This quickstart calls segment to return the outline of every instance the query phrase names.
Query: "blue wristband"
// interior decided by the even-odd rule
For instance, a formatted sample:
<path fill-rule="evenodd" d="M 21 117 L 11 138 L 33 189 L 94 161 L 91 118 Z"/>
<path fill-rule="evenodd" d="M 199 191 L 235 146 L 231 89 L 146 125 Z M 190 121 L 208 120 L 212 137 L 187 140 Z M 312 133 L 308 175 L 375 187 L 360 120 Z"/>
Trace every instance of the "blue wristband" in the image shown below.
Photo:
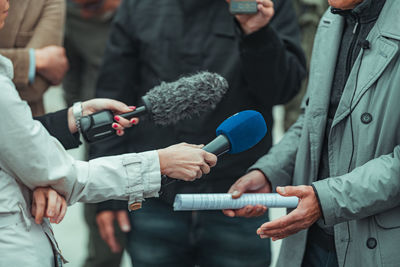
<path fill-rule="evenodd" d="M 35 51 L 32 47 L 30 50 L 29 48 L 29 57 L 30 61 L 29 62 L 29 66 L 28 79 L 30 84 L 33 84 L 35 80 L 36 72 L 36 64 Z"/>

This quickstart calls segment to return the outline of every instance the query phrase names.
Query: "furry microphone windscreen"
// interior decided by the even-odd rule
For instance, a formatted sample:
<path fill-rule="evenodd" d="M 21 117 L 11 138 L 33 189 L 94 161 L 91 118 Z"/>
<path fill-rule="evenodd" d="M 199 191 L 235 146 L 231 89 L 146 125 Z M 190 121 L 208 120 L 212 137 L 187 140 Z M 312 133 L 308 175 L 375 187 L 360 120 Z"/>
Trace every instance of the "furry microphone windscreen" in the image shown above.
<path fill-rule="evenodd" d="M 168 83 L 163 82 L 158 86 L 149 91 L 143 98 L 150 108 L 151 117 L 156 124 L 161 125 L 166 125 L 173 124 L 181 120 L 190 118 L 206 111 L 214 109 L 218 103 L 222 98 L 228 89 L 228 82 L 221 76 L 217 74 L 208 72 L 200 72 L 200 73 L 187 77 L 183 77 L 174 82 Z"/>

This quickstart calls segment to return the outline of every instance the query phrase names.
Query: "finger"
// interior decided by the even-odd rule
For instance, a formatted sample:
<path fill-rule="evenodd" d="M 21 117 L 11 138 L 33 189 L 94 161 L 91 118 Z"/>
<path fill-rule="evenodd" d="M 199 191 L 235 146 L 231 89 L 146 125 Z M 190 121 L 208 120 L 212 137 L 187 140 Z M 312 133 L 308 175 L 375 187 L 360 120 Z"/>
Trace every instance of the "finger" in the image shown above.
<path fill-rule="evenodd" d="M 204 174 L 208 174 L 209 173 L 211 168 L 210 167 L 208 164 L 202 164 L 200 168 L 201 168 L 201 172 Z"/>
<path fill-rule="evenodd" d="M 105 241 L 110 248 L 113 253 L 117 253 L 121 251 L 121 247 L 120 246 L 116 240 L 114 232 L 114 228 L 113 225 L 106 225 L 104 229 L 105 237 Z"/>
<path fill-rule="evenodd" d="M 119 129 L 119 130 L 116 131 L 116 134 L 119 136 L 123 136 L 124 134 L 124 130 Z"/>
<path fill-rule="evenodd" d="M 129 232 L 131 230 L 130 223 L 129 219 L 128 214 L 127 212 L 123 210 L 124 211 L 117 211 L 116 217 L 117 215 L 117 221 L 121 230 L 124 232 Z"/>
<path fill-rule="evenodd" d="M 44 215 L 45 209 L 45 204 L 46 200 L 44 194 L 39 194 L 35 195 L 36 212 L 35 215 L 35 221 L 37 224 L 41 224 Z"/>
<path fill-rule="evenodd" d="M 187 147 L 196 148 L 202 149 L 201 148 L 205 146 L 202 144 L 198 145 L 194 144 L 182 143 L 179 144 Z"/>
<path fill-rule="evenodd" d="M 260 205 L 256 205 L 253 210 L 249 213 L 248 212 L 247 217 L 258 217 L 263 215 L 267 210 L 268 209 L 264 206 Z"/>
<path fill-rule="evenodd" d="M 55 215 L 57 208 L 57 203 L 58 195 L 56 191 L 50 189 L 50 190 L 47 191 L 47 204 L 46 217 L 51 218 Z"/>
<path fill-rule="evenodd" d="M 116 130 L 123 130 L 124 128 L 121 124 L 117 123 L 112 123 L 112 128 Z"/>
<path fill-rule="evenodd" d="M 270 7 L 265 7 L 261 5 L 258 5 L 258 9 L 261 14 L 265 17 L 268 18 L 272 18 L 274 14 L 274 9 Z"/>
<path fill-rule="evenodd" d="M 298 232 L 304 229 L 301 224 L 297 223 L 296 224 L 288 225 L 288 226 L 281 229 L 277 229 L 270 231 L 266 231 L 262 232 L 262 235 L 265 235 L 272 238 L 276 240 L 285 238 Z"/>
<path fill-rule="evenodd" d="M 118 114 L 123 113 L 131 112 L 133 109 L 122 102 L 116 100 L 108 99 L 104 99 L 104 100 L 106 103 L 106 108 L 112 110 L 113 112 Z"/>
<path fill-rule="evenodd" d="M 50 218 L 50 222 L 52 223 L 56 223 L 56 222 L 61 210 L 62 200 L 63 198 L 59 196 L 58 195 L 55 209 L 55 211 L 54 215 Z"/>
<path fill-rule="evenodd" d="M 269 231 L 271 231 L 277 229 L 281 229 L 286 227 L 301 220 L 303 218 L 297 214 L 296 210 L 294 210 L 294 211 L 280 218 L 264 224 L 260 227 L 260 230 L 264 232 Z"/>
<path fill-rule="evenodd" d="M 64 198 L 62 198 L 61 210 L 59 215 L 56 221 L 57 224 L 59 224 L 64 218 L 66 214 L 67 208 L 67 204 Z"/>
<path fill-rule="evenodd" d="M 133 118 L 130 120 L 130 124 L 133 125 L 137 125 L 139 122 L 140 121 L 139 118 Z"/>
<path fill-rule="evenodd" d="M 97 218 L 97 222 L 99 227 L 99 231 L 102 238 L 106 243 L 108 245 L 110 249 L 113 253 L 117 253 L 119 251 L 120 247 L 116 240 L 114 235 L 114 231 L 113 220 L 105 219 L 104 219 L 98 215 Z"/>
<path fill-rule="evenodd" d="M 268 0 L 258 0 L 256 1 L 258 5 L 262 5 L 264 7 L 268 7 L 266 8 L 270 7 L 273 7 L 274 5 L 274 3 L 272 1 Z"/>
<path fill-rule="evenodd" d="M 235 212 L 236 216 L 243 217 L 249 217 L 249 213 L 250 215 L 255 209 L 255 207 L 251 205 L 248 205 L 243 208 L 235 210 Z"/>
<path fill-rule="evenodd" d="M 224 210 L 222 210 L 223 214 L 224 214 L 229 217 L 235 217 L 235 211 L 228 209 Z"/>
<path fill-rule="evenodd" d="M 232 186 L 232 198 L 236 199 L 238 198 L 245 192 L 250 188 L 251 184 L 251 179 L 240 179 L 239 181 Z"/>
<path fill-rule="evenodd" d="M 286 186 L 284 187 L 277 187 L 276 191 L 281 195 L 284 196 L 296 196 L 300 198 L 303 198 L 306 194 L 306 187 L 304 186 Z"/>
<path fill-rule="evenodd" d="M 204 159 L 207 163 L 209 166 L 214 167 L 216 164 L 218 159 L 217 156 L 211 153 L 207 152 L 208 153 L 205 153 Z"/>
<path fill-rule="evenodd" d="M 132 125 L 130 121 L 130 120 L 124 118 L 120 116 L 116 115 L 115 117 L 114 115 L 114 120 L 117 121 L 120 126 L 124 128 L 130 128 Z M 118 123 L 115 123 L 112 125 L 116 124 Z"/>
<path fill-rule="evenodd" d="M 200 166 L 197 171 L 196 169 L 196 175 L 194 180 L 193 178 L 193 181 L 202 177 L 203 174 L 200 168 Z"/>

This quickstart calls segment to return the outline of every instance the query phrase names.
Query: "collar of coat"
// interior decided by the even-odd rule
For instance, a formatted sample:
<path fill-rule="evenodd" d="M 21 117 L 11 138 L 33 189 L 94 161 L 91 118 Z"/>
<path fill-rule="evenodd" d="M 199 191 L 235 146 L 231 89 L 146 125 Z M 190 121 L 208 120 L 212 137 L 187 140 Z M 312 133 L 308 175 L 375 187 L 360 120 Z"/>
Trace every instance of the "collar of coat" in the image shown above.
<path fill-rule="evenodd" d="M 334 14 L 337 14 L 342 16 L 348 19 L 362 23 L 368 23 L 376 20 L 381 12 L 386 0 L 365 0 L 359 4 L 353 9 L 347 10 L 343 10 L 336 8 L 331 8 L 331 12 Z"/>
<path fill-rule="evenodd" d="M 400 16 L 397 14 L 400 14 L 400 1 L 396 0 L 366 0 L 360 4 L 352 10 L 343 10 L 331 8 L 331 13 L 343 16 L 351 16 L 358 13 L 358 16 L 365 16 L 361 14 L 366 11 L 365 19 L 372 19 L 374 16 L 379 15 L 378 21 L 376 22 L 376 26 L 380 32 L 381 35 L 385 37 L 400 40 Z M 379 8 L 379 6 L 384 4 L 383 9 Z M 374 11 L 370 10 L 374 8 Z"/>

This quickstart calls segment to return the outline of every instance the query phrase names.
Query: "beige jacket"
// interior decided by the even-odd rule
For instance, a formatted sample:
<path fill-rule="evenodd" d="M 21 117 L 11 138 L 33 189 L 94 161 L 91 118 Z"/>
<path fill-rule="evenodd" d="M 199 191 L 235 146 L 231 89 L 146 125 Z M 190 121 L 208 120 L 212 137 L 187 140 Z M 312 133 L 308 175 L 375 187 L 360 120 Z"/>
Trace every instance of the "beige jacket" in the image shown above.
<path fill-rule="evenodd" d="M 13 62 L 15 75 L 13 80 L 22 99 L 26 100 L 30 105 L 34 115 L 40 115 L 44 112 L 42 100 L 43 95 L 50 85 L 44 78 L 37 74 L 33 84 L 29 84 L 28 78 L 29 68 L 29 48 L 40 48 L 51 45 L 61 45 L 63 38 L 63 31 L 65 16 L 65 0 L 11 0 L 10 5 L 9 16 L 6 20 L 4 28 L 0 32 L 0 54 L 8 58 Z"/>

